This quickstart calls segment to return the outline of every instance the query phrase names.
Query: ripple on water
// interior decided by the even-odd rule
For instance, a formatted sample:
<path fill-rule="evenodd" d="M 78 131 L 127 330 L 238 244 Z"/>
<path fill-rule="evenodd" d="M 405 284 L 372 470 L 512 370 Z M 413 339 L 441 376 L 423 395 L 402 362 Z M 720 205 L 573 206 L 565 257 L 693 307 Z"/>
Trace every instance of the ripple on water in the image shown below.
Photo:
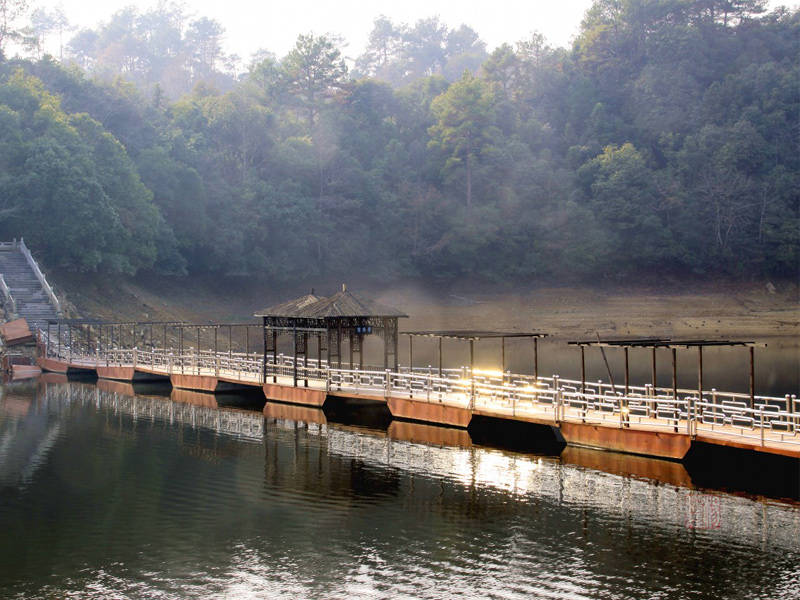
<path fill-rule="evenodd" d="M 0 414 L 0 454 L 13 459 L 0 463 L 0 485 L 14 493 L 0 495 L 0 531 L 13 531 L 15 536 L 0 537 L 0 556 L 16 578 L 0 575 L 0 596 L 100 598 L 580 598 L 797 597 L 800 519 L 797 508 L 617 476 L 548 459 L 481 448 L 442 447 L 390 440 L 383 432 L 340 427 L 268 422 L 259 441 L 141 414 L 135 418 L 96 390 L 77 400 L 62 391 L 12 422 Z M 699 506 L 717 509 L 715 528 L 699 529 L 686 517 Z M 34 452 L 49 431 L 57 431 L 37 459 Z M 20 465 L 34 465 L 23 486 Z M 24 560 L 14 555 L 22 547 L 13 540 L 26 539 Z"/>

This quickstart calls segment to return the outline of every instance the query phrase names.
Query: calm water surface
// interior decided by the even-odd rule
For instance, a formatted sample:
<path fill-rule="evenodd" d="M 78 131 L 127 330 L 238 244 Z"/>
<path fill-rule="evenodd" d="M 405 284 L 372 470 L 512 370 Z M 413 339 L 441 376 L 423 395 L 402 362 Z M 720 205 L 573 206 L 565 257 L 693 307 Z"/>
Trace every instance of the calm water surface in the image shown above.
<path fill-rule="evenodd" d="M 800 505 L 696 489 L 682 481 L 680 464 L 647 461 L 672 475 L 658 480 L 607 473 L 560 458 L 507 452 L 471 445 L 463 432 L 393 424 L 385 431 L 329 423 L 322 412 L 277 406 L 266 419 L 258 412 L 215 407 L 213 398 L 198 396 L 194 403 L 103 390 L 93 384 L 37 383 L 4 387 L 0 404 L 0 597 L 51 598 L 728 598 L 797 599 L 800 595 Z"/>

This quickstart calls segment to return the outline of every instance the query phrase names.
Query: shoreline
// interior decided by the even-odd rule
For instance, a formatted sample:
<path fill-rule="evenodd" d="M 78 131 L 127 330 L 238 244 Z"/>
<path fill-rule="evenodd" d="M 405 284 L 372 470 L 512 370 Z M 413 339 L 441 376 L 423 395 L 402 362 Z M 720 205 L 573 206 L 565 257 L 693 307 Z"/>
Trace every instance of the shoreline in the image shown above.
<path fill-rule="evenodd" d="M 796 284 L 781 284 L 774 292 L 759 284 L 730 283 L 653 287 L 542 286 L 516 289 L 484 282 L 472 284 L 462 282 L 450 284 L 406 282 L 389 285 L 348 285 L 349 289 L 406 312 L 410 318 L 401 320 L 401 330 L 478 330 L 542 332 L 557 340 L 594 339 L 597 331 L 603 338 L 648 337 L 665 337 L 673 339 L 725 339 L 741 341 L 761 341 L 778 338 L 800 343 L 800 306 Z M 276 287 L 246 279 L 158 278 L 119 280 L 83 276 L 63 278 L 55 274 L 54 278 L 72 316 L 110 320 L 182 320 L 193 323 L 221 323 L 254 321 L 253 312 L 309 292 L 305 285 Z M 334 293 L 339 286 L 326 285 L 318 287 L 317 294 Z"/>

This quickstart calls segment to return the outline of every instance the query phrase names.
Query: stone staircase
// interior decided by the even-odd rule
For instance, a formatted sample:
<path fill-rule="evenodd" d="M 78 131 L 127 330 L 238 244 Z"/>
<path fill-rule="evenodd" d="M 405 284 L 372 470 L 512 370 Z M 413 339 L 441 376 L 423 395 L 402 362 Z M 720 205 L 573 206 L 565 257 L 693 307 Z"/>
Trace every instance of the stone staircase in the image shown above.
<path fill-rule="evenodd" d="M 54 305 L 47 291 L 37 277 L 36 273 L 23 252 L 27 251 L 22 243 L 1 243 L 0 248 L 0 271 L 16 305 L 16 312 L 19 318 L 24 318 L 33 332 L 35 327 L 47 329 L 47 319 L 58 319 L 58 309 Z M 7 313 L 11 312 L 11 308 L 7 306 Z"/>

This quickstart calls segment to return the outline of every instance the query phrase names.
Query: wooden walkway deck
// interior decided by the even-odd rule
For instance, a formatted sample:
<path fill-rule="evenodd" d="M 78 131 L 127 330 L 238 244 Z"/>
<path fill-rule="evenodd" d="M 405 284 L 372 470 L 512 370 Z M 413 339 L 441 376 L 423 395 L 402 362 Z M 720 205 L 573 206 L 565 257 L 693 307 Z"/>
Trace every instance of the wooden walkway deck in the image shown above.
<path fill-rule="evenodd" d="M 424 370 L 392 372 L 371 368 L 360 370 L 339 369 L 312 360 L 295 365 L 288 356 L 265 364 L 261 355 L 165 350 L 111 350 L 97 355 L 61 353 L 41 357 L 38 362 L 44 370 L 62 373 L 95 373 L 101 379 L 135 382 L 153 380 L 169 381 L 174 388 L 212 393 L 261 388 L 268 399 L 319 408 L 330 397 L 359 398 L 365 401 L 385 403 L 395 418 L 466 428 L 475 416 L 549 426 L 570 445 L 587 446 L 674 459 L 683 459 L 694 441 L 727 446 L 800 459 L 800 405 L 795 397 L 775 398 L 755 396 L 755 405 L 750 407 L 748 395 L 711 391 L 699 398 L 696 390 L 680 390 L 676 397 L 672 390 L 630 387 L 627 397 L 602 383 L 581 389 L 581 383 L 553 377 L 451 370 L 440 374 Z"/>

